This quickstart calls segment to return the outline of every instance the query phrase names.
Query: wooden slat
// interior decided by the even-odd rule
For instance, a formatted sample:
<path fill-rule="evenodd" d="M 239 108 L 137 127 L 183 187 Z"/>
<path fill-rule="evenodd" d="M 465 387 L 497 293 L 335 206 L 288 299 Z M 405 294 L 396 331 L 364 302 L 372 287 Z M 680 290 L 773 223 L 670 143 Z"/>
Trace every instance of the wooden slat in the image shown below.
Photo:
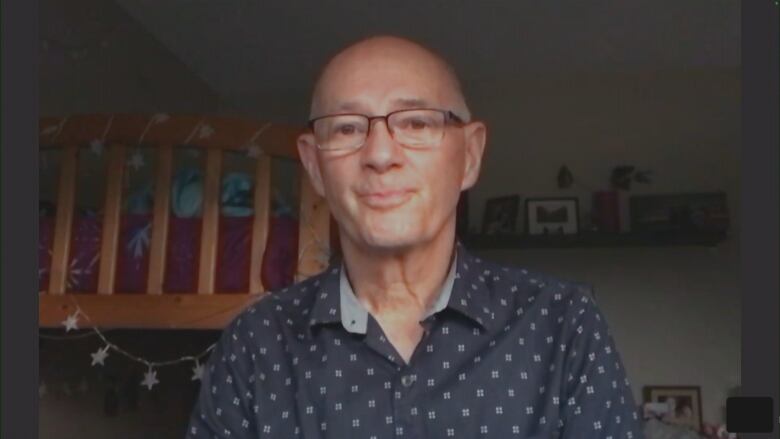
<path fill-rule="evenodd" d="M 157 158 L 153 218 L 151 234 L 149 265 L 149 274 L 147 280 L 147 294 L 162 294 L 163 290 L 170 212 L 170 198 L 172 179 L 173 157 L 173 148 L 169 145 L 164 145 L 159 148 Z"/>
<path fill-rule="evenodd" d="M 264 155 L 257 158 L 255 177 L 254 200 L 254 217 L 252 231 L 250 272 L 250 294 L 260 293 L 264 291 L 261 274 L 264 254 L 266 247 L 267 239 L 269 228 L 271 200 L 270 199 L 271 177 L 271 157 Z"/>
<path fill-rule="evenodd" d="M 62 295 L 40 295 L 39 300 L 39 326 L 47 328 L 62 328 L 62 323 L 67 316 L 75 312 L 76 304 L 90 318 L 90 322 L 79 316 L 79 329 L 94 326 L 102 328 L 194 329 L 223 329 L 235 316 L 252 303 L 260 298 L 256 295 L 236 294 L 203 295 L 183 294 L 145 295 L 133 294 L 115 294 L 110 296 L 94 294 L 66 294 Z"/>
<path fill-rule="evenodd" d="M 299 167 L 300 196 L 301 200 L 300 210 L 298 264 L 296 272 L 296 282 L 322 272 L 327 266 L 327 260 L 323 257 L 329 250 L 330 214 L 325 199 L 319 196 L 311 185 L 307 174 Z"/>
<path fill-rule="evenodd" d="M 206 173 L 204 181 L 204 187 L 203 210 L 198 283 L 198 294 L 214 294 L 216 273 L 218 234 L 221 181 L 222 151 L 217 149 L 210 149 L 206 157 Z"/>
<path fill-rule="evenodd" d="M 116 270 L 116 259 L 119 236 L 122 200 L 122 187 L 125 164 L 125 146 L 116 144 L 111 146 L 109 150 L 108 165 L 106 177 L 106 189 L 104 207 L 104 217 L 102 227 L 102 235 L 100 255 L 100 268 L 98 280 L 98 294 L 113 294 Z"/>
<path fill-rule="evenodd" d="M 55 232 L 52 251 L 52 262 L 49 285 L 49 294 L 65 294 L 69 263 L 71 237 L 75 200 L 76 176 L 78 164 L 78 147 L 72 145 L 65 148 L 61 164 L 59 180 L 59 190 L 57 198 Z"/>

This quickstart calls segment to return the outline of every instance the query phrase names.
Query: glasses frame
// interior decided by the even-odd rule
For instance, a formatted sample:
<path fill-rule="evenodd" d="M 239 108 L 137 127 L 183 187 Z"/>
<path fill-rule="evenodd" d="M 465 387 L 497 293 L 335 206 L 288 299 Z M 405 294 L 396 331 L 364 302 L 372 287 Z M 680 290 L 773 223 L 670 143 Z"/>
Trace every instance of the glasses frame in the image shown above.
<path fill-rule="evenodd" d="M 315 143 L 318 149 L 326 151 L 357 151 L 365 145 L 366 141 L 370 135 L 374 119 L 379 119 L 383 120 L 391 137 L 395 140 L 395 136 L 388 123 L 388 118 L 395 114 L 404 112 L 425 110 L 423 111 L 435 111 L 444 114 L 444 125 L 454 125 L 465 126 L 466 122 L 451 110 L 446 110 L 435 108 L 407 108 L 390 112 L 384 115 L 369 116 L 364 114 L 356 113 L 341 113 L 325 115 L 310 119 L 307 124 L 310 131 L 314 134 L 314 125 L 318 120 L 338 116 L 357 116 L 365 118 L 368 122 L 365 137 L 361 144 L 353 148 L 323 148 L 319 143 Z M 401 144 L 407 147 L 414 148 L 407 145 Z M 443 140 L 444 134 L 441 135 Z"/>

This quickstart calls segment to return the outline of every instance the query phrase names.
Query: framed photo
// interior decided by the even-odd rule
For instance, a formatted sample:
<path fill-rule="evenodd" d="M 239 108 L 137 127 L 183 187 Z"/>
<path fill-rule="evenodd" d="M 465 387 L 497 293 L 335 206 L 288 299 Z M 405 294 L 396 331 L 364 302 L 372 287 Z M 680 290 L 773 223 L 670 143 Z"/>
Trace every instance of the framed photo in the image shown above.
<path fill-rule="evenodd" d="M 729 227 L 729 215 L 727 207 L 726 194 L 722 192 L 692 193 L 670 194 L 642 195 L 630 196 L 630 207 L 631 230 L 637 232 L 725 232 Z"/>
<path fill-rule="evenodd" d="M 489 199 L 486 202 L 482 226 L 482 234 L 489 235 L 494 235 L 511 234 L 515 232 L 515 225 L 517 218 L 519 206 L 519 195 L 507 196 Z"/>
<path fill-rule="evenodd" d="M 577 234 L 579 231 L 579 210 L 578 199 L 573 197 L 567 197 L 563 198 L 530 198 L 525 200 L 525 210 L 526 230 L 529 235 L 562 235 Z"/>
<path fill-rule="evenodd" d="M 700 386 L 644 386 L 643 391 L 644 403 L 666 403 L 666 409 L 661 420 L 671 424 L 686 426 L 698 431 L 702 429 L 701 398 Z"/>

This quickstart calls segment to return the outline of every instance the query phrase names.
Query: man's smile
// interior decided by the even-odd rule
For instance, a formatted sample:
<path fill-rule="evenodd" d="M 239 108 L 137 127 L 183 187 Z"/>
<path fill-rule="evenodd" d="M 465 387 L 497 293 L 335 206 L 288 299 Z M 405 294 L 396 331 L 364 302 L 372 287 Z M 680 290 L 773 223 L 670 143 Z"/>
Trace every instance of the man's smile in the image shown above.
<path fill-rule="evenodd" d="M 408 201 L 413 196 L 413 191 L 406 189 L 400 189 L 398 190 L 388 190 L 376 192 L 370 192 L 360 195 L 361 200 L 367 205 L 372 208 L 383 209 L 387 209 L 399 206 Z"/>

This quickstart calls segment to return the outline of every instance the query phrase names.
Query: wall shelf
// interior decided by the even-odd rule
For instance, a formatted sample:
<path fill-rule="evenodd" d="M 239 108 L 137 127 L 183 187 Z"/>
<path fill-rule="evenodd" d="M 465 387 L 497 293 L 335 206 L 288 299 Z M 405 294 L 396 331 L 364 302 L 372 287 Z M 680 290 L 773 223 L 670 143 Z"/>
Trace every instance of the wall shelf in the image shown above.
<path fill-rule="evenodd" d="M 576 235 L 486 235 L 474 234 L 462 236 L 461 240 L 468 249 L 475 250 L 527 249 L 556 248 L 599 248 L 622 247 L 652 247 L 695 246 L 712 247 L 723 241 L 728 235 L 724 232 L 640 232 L 616 233 L 582 232 Z"/>

